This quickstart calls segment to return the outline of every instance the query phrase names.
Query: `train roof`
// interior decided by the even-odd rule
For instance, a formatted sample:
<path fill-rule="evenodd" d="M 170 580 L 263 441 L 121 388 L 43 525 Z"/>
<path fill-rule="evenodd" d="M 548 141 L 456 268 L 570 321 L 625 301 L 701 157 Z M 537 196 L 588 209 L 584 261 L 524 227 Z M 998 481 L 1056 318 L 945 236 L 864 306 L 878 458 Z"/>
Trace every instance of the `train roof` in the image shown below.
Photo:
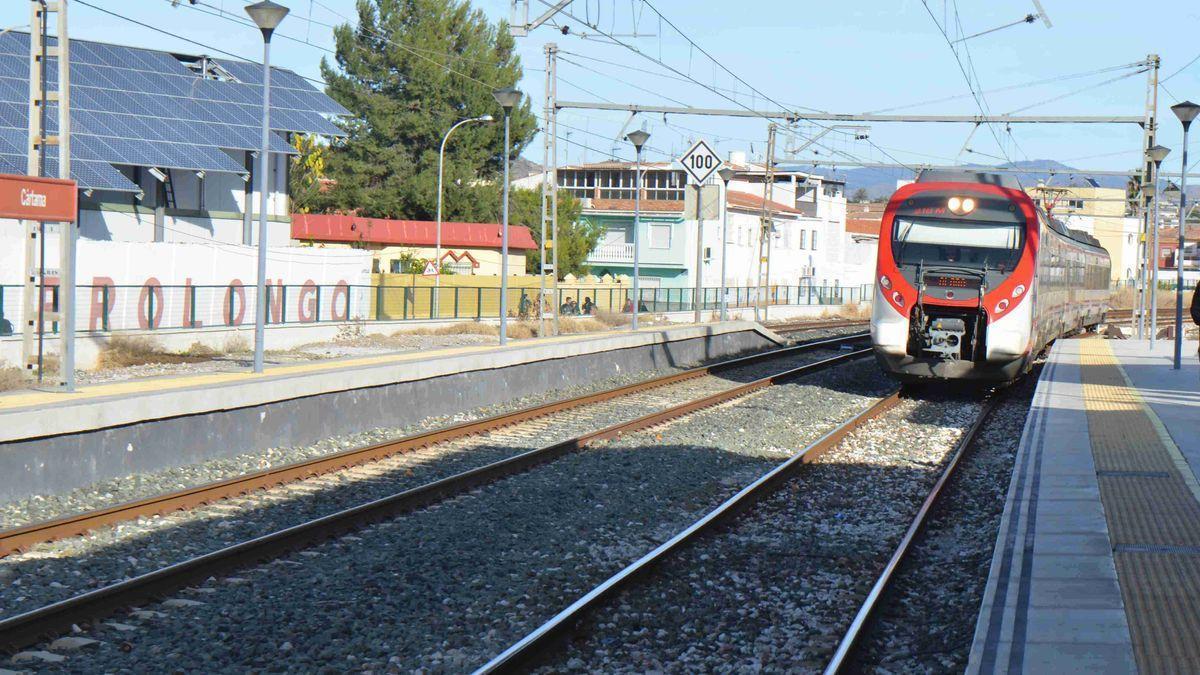
<path fill-rule="evenodd" d="M 933 169 L 922 171 L 916 180 L 917 183 L 938 182 L 977 183 L 988 184 L 1011 189 L 1022 190 L 1022 186 L 1016 175 L 991 172 L 984 170 L 956 170 Z"/>
<path fill-rule="evenodd" d="M 1079 243 L 1096 248 L 1103 252 L 1108 253 L 1099 240 L 1089 233 L 1067 227 L 1061 220 L 1049 216 L 1039 208 L 1040 214 L 1045 217 L 1051 228 L 1063 235 Z"/>

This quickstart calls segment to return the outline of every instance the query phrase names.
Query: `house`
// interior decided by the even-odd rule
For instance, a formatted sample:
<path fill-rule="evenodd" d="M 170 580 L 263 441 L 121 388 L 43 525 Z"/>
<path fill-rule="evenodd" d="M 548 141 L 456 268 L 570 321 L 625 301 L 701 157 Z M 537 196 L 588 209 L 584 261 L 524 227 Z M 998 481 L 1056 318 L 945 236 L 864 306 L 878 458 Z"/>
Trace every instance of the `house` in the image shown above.
<path fill-rule="evenodd" d="M 433 221 L 396 220 L 332 214 L 293 214 L 291 221 L 291 238 L 296 245 L 332 248 L 358 248 L 372 251 L 374 255 L 372 272 L 402 273 L 405 258 L 428 262 L 436 257 L 437 223 Z M 501 269 L 501 225 L 497 223 L 443 222 L 441 235 L 442 251 L 441 263 L 457 275 L 480 275 L 499 276 Z M 525 251 L 538 249 L 529 229 L 523 226 L 509 226 L 509 275 L 525 275 Z"/>
<path fill-rule="evenodd" d="M 801 171 L 776 169 L 770 209 L 772 224 L 770 283 L 781 285 L 854 285 L 868 283 L 873 274 L 874 248 L 846 235 L 844 183 Z M 696 191 L 688 186 L 685 173 L 672 163 L 643 163 L 643 182 L 640 207 L 639 282 L 643 288 L 687 288 L 695 286 L 697 242 Z M 731 153 L 729 164 L 737 172 L 730 182 L 728 200 L 723 198 L 719 179 L 711 178 L 702 191 L 703 236 L 700 274 L 705 287 L 720 285 L 721 225 L 726 207 L 729 212 L 729 230 L 726 240 L 726 275 L 729 285 L 753 286 L 757 284 L 759 239 L 765 203 L 765 167 L 746 162 L 745 152 Z M 586 260 L 595 274 L 632 275 L 634 253 L 635 163 L 613 161 L 558 168 L 558 185 L 581 200 L 584 220 L 602 225 L 605 234 Z M 538 188 L 544 178 L 539 174 L 516 181 L 520 187 Z"/>
<path fill-rule="evenodd" d="M 105 241 L 251 244 L 256 241 L 258 190 L 268 190 L 268 244 L 285 246 L 290 237 L 287 224 L 290 213 L 287 179 L 289 155 L 297 153 L 290 141 L 295 134 L 343 135 L 330 119 L 350 113 L 301 76 L 285 69 L 273 68 L 269 175 L 259 176 L 257 157 L 261 142 L 262 67 L 258 64 L 220 57 L 155 50 L 73 39 L 70 47 L 71 170 L 80 190 L 80 237 Z M 30 35 L 25 31 L 0 32 L 0 172 L 26 174 Z M 57 148 L 51 146 L 47 164 L 56 172 Z M 49 80 L 56 80 L 57 60 L 49 61 Z M 57 133 L 56 113 L 50 114 L 50 133 Z"/>
<path fill-rule="evenodd" d="M 1179 232 L 1178 226 L 1161 228 L 1159 235 L 1159 248 L 1158 257 L 1161 279 L 1163 270 L 1177 270 L 1177 265 L 1179 246 L 1178 242 Z M 1200 225 L 1189 222 L 1186 232 L 1185 246 L 1183 258 L 1183 267 L 1185 274 L 1188 278 L 1195 278 L 1195 272 L 1200 272 Z"/>
<path fill-rule="evenodd" d="M 1143 227 L 1143 218 L 1132 215 L 1125 189 L 1100 187 L 1094 179 L 1072 177 L 1059 184 L 1049 185 L 1041 183 L 1026 190 L 1037 204 L 1068 227 L 1093 235 L 1109 253 L 1111 264 L 1111 281 L 1127 283 L 1137 278 L 1138 260 L 1138 239 Z"/>

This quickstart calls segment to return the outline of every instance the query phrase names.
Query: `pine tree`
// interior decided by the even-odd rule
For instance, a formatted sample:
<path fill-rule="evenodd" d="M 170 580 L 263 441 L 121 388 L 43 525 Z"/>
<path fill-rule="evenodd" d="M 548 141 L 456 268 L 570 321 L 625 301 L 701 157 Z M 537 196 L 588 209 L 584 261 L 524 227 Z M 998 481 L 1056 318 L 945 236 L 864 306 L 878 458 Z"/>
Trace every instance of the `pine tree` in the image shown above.
<path fill-rule="evenodd" d="M 335 182 L 328 190 L 308 197 L 313 202 L 299 206 L 324 211 L 353 211 L 367 216 L 431 220 L 436 216 L 438 148 L 447 129 L 462 119 L 491 114 L 497 122 L 468 124 L 457 129 L 447 145 L 444 184 L 444 220 L 495 221 L 499 212 L 499 187 L 503 150 L 502 111 L 492 98 L 492 89 L 515 86 L 523 72 L 506 24 L 493 25 L 466 0 L 357 0 L 357 26 L 343 25 L 335 29 L 336 66 L 321 62 L 330 95 L 353 113 L 342 125 L 349 137 L 333 144 L 327 155 L 327 175 Z M 536 132 L 536 122 L 527 99 L 511 114 L 512 159 L 517 157 Z"/>

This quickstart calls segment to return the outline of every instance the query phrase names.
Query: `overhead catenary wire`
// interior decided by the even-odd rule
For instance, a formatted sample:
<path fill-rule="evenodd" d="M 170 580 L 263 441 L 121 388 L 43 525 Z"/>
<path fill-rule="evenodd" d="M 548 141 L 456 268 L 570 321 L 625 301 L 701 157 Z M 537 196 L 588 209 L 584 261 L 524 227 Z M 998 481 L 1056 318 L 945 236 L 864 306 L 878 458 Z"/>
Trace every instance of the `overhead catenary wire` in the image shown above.
<path fill-rule="evenodd" d="M 771 119 L 759 111 L 695 78 L 690 75 L 634 46 L 620 40 L 613 35 L 571 13 L 569 9 L 561 8 L 560 13 L 597 31 L 617 44 L 642 57 L 674 73 L 754 114 L 759 115 L 766 119 Z M 643 0 L 656 14 L 705 56 L 716 63 L 715 59 L 684 34 L 647 1 Z M 781 108 L 792 109 L 758 91 L 723 65 L 716 64 L 722 69 L 729 73 L 738 81 Z M 804 115 L 798 111 L 794 113 L 795 119 L 805 119 Z M 901 163 L 898 159 L 881 150 L 891 160 Z M 544 5 L 552 6 L 548 0 L 540 0 Z M 815 109 L 805 108 L 815 112 L 822 112 Z M 814 122 L 825 129 L 826 125 Z M 874 142 L 868 140 L 875 148 Z"/>
<path fill-rule="evenodd" d="M 979 92 L 983 94 L 991 94 L 1033 87 L 1092 76 L 1125 69 L 1143 67 L 1147 64 L 1144 60 L 1132 63 L 1041 79 L 993 88 Z M 927 105 L 971 98 L 972 93 L 953 95 L 864 112 L 863 114 L 879 114 L 920 107 Z"/>

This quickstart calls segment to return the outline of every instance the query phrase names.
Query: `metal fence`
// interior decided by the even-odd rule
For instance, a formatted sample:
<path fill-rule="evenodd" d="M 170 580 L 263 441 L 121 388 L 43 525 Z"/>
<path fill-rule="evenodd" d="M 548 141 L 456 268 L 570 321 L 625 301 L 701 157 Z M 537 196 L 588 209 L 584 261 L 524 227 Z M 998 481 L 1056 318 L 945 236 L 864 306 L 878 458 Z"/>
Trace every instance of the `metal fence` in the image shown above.
<path fill-rule="evenodd" d="M 493 287 L 429 287 L 337 284 L 272 285 L 267 288 L 267 325 L 450 319 L 493 319 L 499 317 L 500 289 Z M 257 303 L 256 287 L 238 283 L 222 286 L 104 285 L 76 287 L 76 332 L 93 333 L 244 326 L 253 326 Z M 869 297 L 870 287 L 773 286 L 766 290 L 755 287 L 732 287 L 724 288 L 729 308 L 755 307 L 763 293 L 768 305 L 835 305 L 860 302 Z M 631 289 L 615 287 L 573 287 L 557 289 L 553 302 L 543 303 L 543 311 L 550 313 L 557 306 L 563 315 L 588 314 L 584 306 L 592 306 L 591 312 L 629 313 L 636 304 Z M 644 312 L 694 311 L 696 296 L 695 288 L 645 288 L 639 290 L 637 305 Z M 0 285 L 0 336 L 20 333 L 23 320 L 22 285 Z M 517 319 L 537 318 L 537 288 L 509 288 L 508 315 Z M 700 309 L 720 310 L 721 288 L 701 288 Z M 58 286 L 46 286 L 43 305 L 47 311 L 57 311 L 59 304 Z M 58 325 L 50 322 L 45 328 L 46 333 L 58 333 Z"/>

